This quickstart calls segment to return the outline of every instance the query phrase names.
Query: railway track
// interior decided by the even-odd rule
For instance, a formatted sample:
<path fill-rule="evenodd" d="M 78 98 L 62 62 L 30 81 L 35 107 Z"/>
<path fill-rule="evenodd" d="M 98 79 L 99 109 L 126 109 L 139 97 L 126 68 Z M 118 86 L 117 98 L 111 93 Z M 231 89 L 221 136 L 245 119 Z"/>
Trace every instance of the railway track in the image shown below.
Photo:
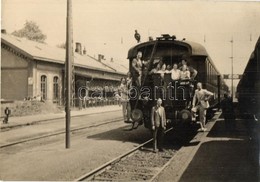
<path fill-rule="evenodd" d="M 148 145 L 152 143 L 153 139 L 150 139 L 131 150 L 117 157 L 101 166 L 86 174 L 85 174 L 74 181 L 137 181 L 144 180 L 153 181 L 157 176 L 170 162 L 175 154 L 181 146 L 176 144 L 168 145 L 164 150 L 164 152 L 153 153 L 151 149 L 153 145 Z M 171 128 L 166 131 L 167 133 L 173 130 L 173 128 Z"/>
<path fill-rule="evenodd" d="M 17 129 L 24 126 L 34 125 L 48 122 L 54 122 L 61 119 L 65 119 L 65 118 L 63 115 L 62 117 L 58 117 L 45 119 L 42 119 L 31 122 L 21 124 L 6 126 L 1 126 L 1 132 L 5 132 L 10 130 L 11 129 Z M 71 118 L 76 118 L 85 116 L 89 116 L 97 114 L 98 113 L 86 113 L 88 114 L 72 115 Z M 108 113 L 115 112 L 118 110 L 114 110 L 112 111 L 106 111 L 102 113 Z"/>
<path fill-rule="evenodd" d="M 64 129 L 63 131 L 57 131 L 50 134 L 43 135 L 34 137 L 21 140 L 13 142 L 8 143 L 0 146 L 0 149 L 15 145 L 24 143 L 37 140 L 50 137 L 63 134 L 65 133 Z M 71 132 L 75 132 L 86 129 L 90 128 L 97 127 L 108 124 L 116 122 L 122 121 L 122 117 L 118 118 L 112 120 L 97 124 L 93 125 L 79 127 L 71 129 Z"/>

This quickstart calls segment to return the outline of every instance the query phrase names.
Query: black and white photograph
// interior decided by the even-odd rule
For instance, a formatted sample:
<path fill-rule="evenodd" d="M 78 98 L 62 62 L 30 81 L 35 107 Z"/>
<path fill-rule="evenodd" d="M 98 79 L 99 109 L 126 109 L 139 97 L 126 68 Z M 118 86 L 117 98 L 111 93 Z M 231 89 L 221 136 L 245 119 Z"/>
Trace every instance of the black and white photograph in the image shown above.
<path fill-rule="evenodd" d="M 1 71 L 0 160 L 0 181 L 123 181 L 178 182 L 260 182 L 260 1 L 256 0 L 97 0 L 1 0 Z"/>

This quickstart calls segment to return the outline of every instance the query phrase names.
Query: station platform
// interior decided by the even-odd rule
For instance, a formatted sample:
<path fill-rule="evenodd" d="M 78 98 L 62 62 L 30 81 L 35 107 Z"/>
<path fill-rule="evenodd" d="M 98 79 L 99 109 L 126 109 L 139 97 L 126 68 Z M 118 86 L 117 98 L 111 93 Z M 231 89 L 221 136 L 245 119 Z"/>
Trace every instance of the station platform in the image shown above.
<path fill-rule="evenodd" d="M 236 119 L 235 124 L 235 130 L 227 130 L 224 119 L 218 116 L 218 117 L 212 120 L 207 123 L 208 132 L 201 132 L 197 134 L 193 140 L 183 147 L 179 153 L 171 163 L 162 173 L 156 181 L 170 181 L 193 182 L 204 182 L 235 181 L 233 182 L 241 181 L 245 182 L 246 181 L 255 182 L 259 181 L 259 166 L 260 162 L 259 157 L 259 142 L 260 138 L 259 129 L 259 121 L 240 119 Z"/>
<path fill-rule="evenodd" d="M 7 124 L 4 124 L 2 121 L 0 125 L 1 130 L 4 129 L 5 129 L 29 125 L 31 125 L 42 122 L 52 120 L 65 118 L 65 112 L 60 112 L 62 113 L 50 114 L 30 115 L 27 116 L 15 117 L 10 116 Z M 100 113 L 109 112 L 118 111 L 122 109 L 121 106 L 117 105 L 108 105 L 110 106 L 94 107 L 78 110 L 72 110 L 71 113 L 71 117 L 74 117 L 88 115 Z"/>

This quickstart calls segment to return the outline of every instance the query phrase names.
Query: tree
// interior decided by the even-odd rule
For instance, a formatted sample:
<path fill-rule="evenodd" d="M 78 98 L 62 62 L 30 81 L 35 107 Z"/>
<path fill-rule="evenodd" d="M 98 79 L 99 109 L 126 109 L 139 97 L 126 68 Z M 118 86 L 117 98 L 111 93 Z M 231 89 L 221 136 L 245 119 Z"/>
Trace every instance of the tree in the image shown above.
<path fill-rule="evenodd" d="M 18 37 L 24 37 L 30 40 L 31 40 L 43 43 L 47 37 L 45 34 L 43 34 L 39 27 L 36 23 L 37 22 L 31 21 L 27 21 L 26 19 L 26 23 L 25 23 L 23 28 L 17 31 L 12 32 L 12 34 Z"/>

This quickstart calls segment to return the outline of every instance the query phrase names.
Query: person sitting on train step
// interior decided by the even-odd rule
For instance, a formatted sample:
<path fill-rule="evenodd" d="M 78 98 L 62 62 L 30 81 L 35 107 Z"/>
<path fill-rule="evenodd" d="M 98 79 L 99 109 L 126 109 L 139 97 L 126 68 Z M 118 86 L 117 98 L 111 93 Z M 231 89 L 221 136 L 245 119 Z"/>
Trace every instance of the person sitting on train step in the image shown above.
<path fill-rule="evenodd" d="M 206 131 L 207 129 L 205 128 L 206 116 L 207 108 L 209 108 L 209 104 L 208 100 L 213 96 L 213 93 L 205 89 L 202 89 L 202 83 L 198 82 L 197 84 L 197 88 L 193 97 L 192 105 L 192 109 L 191 109 L 193 116 L 194 116 L 197 111 L 199 111 L 200 119 L 200 123 L 199 123 L 201 127 L 199 130 L 200 131 Z"/>
<path fill-rule="evenodd" d="M 189 65 L 186 59 L 183 59 L 180 64 L 179 67 L 180 70 L 182 70 L 182 66 L 185 65 L 186 65 L 188 69 L 190 72 L 190 79 L 193 80 L 195 80 L 193 79 L 197 76 L 197 72 L 198 73 L 196 69 L 195 69 L 191 66 Z"/>
<path fill-rule="evenodd" d="M 176 63 L 174 63 L 173 68 L 171 72 L 171 76 L 172 80 L 176 81 L 180 79 L 180 69 L 179 71 L 178 67 Z"/>
<path fill-rule="evenodd" d="M 162 100 L 160 97 L 157 101 L 156 105 L 152 108 L 151 115 L 151 123 L 153 134 L 153 150 L 156 154 L 158 151 L 159 148 L 159 151 L 163 151 L 163 140 L 164 134 L 166 127 L 166 116 L 164 107 L 160 106 L 162 105 Z"/>
<path fill-rule="evenodd" d="M 136 58 L 133 59 L 132 64 L 133 71 L 132 75 L 134 80 L 135 80 L 136 86 L 141 86 L 141 82 L 142 70 L 142 59 L 141 61 L 142 56 L 142 52 L 139 51 L 137 54 Z"/>
<path fill-rule="evenodd" d="M 180 72 L 180 79 L 182 80 L 186 80 L 190 79 L 190 72 L 185 64 L 184 66 L 183 64 L 182 69 Z"/>

